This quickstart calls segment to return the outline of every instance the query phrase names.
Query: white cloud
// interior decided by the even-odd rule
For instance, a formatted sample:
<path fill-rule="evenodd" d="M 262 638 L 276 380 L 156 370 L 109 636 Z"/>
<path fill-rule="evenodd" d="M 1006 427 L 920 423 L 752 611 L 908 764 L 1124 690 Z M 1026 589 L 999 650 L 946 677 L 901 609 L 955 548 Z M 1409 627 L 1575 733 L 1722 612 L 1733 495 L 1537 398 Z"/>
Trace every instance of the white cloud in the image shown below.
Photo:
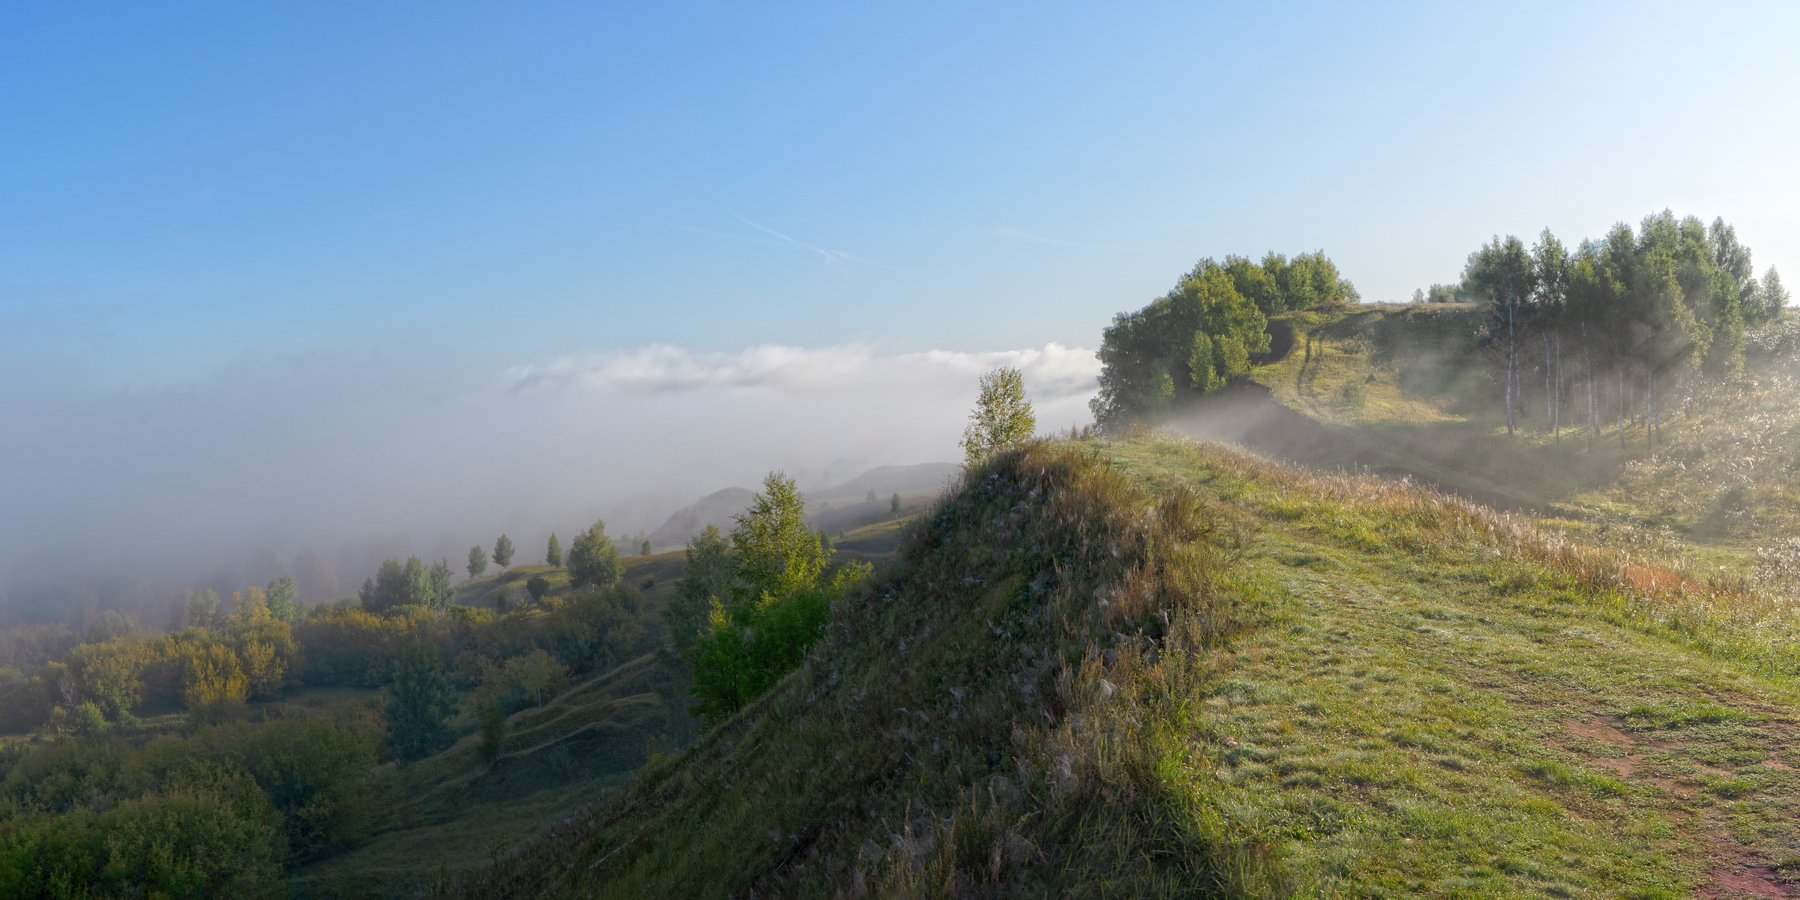
<path fill-rule="evenodd" d="M 980 373 L 1003 365 L 1020 369 L 1032 398 L 1047 402 L 1088 396 L 1095 392 L 1100 365 L 1092 350 L 1051 343 L 1039 348 L 978 352 L 937 350 L 887 355 L 866 344 L 807 347 L 760 345 L 733 352 L 697 352 L 662 343 L 631 350 L 570 356 L 506 370 L 501 379 L 506 390 L 515 393 L 573 389 L 609 393 L 654 393 L 724 391 L 762 391 L 797 394 L 814 394 L 888 392 L 968 392 Z"/>

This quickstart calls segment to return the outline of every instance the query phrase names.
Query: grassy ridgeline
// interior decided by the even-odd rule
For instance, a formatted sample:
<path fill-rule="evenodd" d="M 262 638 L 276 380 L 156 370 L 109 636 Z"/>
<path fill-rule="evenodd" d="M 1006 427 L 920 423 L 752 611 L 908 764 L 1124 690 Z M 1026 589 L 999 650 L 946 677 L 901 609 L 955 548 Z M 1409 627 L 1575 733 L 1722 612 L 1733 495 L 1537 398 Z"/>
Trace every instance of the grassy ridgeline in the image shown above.
<path fill-rule="evenodd" d="M 1792 719 L 1800 661 L 1791 608 L 1756 596 L 1724 594 L 1622 555 L 1575 546 L 1516 517 L 1377 479 L 1311 476 L 1233 453 L 1148 435 L 1128 441 L 1039 445 L 976 472 L 911 535 L 900 558 L 866 597 L 839 608 L 821 649 L 767 697 L 672 761 L 650 767 L 627 793 L 464 883 L 464 896 L 895 894 L 1266 895 L 1292 892 L 1677 895 L 1715 886 L 1783 885 L 1800 832 L 1800 762 Z"/>

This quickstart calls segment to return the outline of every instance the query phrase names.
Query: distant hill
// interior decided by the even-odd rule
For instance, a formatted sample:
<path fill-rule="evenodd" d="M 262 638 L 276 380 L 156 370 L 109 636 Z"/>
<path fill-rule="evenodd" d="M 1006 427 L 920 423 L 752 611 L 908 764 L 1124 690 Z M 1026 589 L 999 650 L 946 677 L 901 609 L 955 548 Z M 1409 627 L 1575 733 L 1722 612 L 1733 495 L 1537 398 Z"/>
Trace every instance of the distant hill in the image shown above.
<path fill-rule="evenodd" d="M 648 537 L 653 548 L 659 551 L 685 545 L 689 539 L 705 530 L 708 525 L 717 527 L 722 531 L 728 531 L 733 525 L 734 517 L 748 507 L 755 493 L 745 488 L 733 487 L 715 492 L 674 513 Z"/>
<path fill-rule="evenodd" d="M 896 492 L 904 496 L 919 493 L 939 493 L 961 473 L 960 465 L 948 463 L 928 463 L 915 465 L 879 467 L 838 485 L 807 493 L 808 504 L 830 503 L 835 506 L 844 503 L 865 500 L 872 491 L 880 501 L 885 502 Z"/>
<path fill-rule="evenodd" d="M 875 468 L 843 483 L 804 494 L 813 527 L 835 535 L 891 517 L 891 496 L 901 494 L 905 508 L 911 511 L 920 505 L 919 500 L 934 497 L 950 484 L 961 471 L 961 466 L 946 462 Z M 647 538 L 657 552 L 679 548 L 710 525 L 727 532 L 735 525 L 734 517 L 747 508 L 755 492 L 744 488 L 734 487 L 715 492 L 674 513 Z M 876 497 L 872 504 L 868 499 L 871 493 Z"/>

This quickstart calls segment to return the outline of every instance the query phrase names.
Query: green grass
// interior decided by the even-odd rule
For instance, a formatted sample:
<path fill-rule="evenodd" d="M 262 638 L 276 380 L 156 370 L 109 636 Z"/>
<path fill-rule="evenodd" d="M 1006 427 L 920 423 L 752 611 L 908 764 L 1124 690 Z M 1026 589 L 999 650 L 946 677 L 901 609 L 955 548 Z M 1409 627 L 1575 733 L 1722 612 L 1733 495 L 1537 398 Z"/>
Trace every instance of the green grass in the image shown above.
<path fill-rule="evenodd" d="M 1519 430 L 1508 436 L 1492 375 L 1491 352 L 1476 345 L 1481 310 L 1469 305 L 1383 306 L 1278 315 L 1270 324 L 1283 350 L 1253 372 L 1260 402 L 1245 403 L 1250 387 L 1170 418 L 1171 426 L 1197 437 L 1227 440 L 1306 465 L 1402 477 L 1543 518 L 1581 541 L 1657 558 L 1662 566 L 1698 580 L 1755 584 L 1759 589 L 1800 596 L 1800 546 L 1780 540 L 1800 528 L 1800 406 L 1792 401 L 1799 384 L 1785 361 L 1754 358 L 1744 380 L 1700 387 L 1690 399 L 1670 398 L 1657 453 L 1649 453 L 1636 406 L 1621 447 L 1611 382 L 1598 393 L 1602 431 L 1591 443 L 1580 427 L 1586 411 L 1582 392 L 1572 389 L 1560 433 L 1550 430 L 1535 374 L 1519 407 Z M 1247 431 L 1234 425 L 1247 417 L 1266 424 Z M 1578 386 L 1579 359 L 1565 365 Z"/>
<path fill-rule="evenodd" d="M 295 872 L 288 889 L 298 896 L 392 896 L 415 893 L 442 879 L 457 877 L 540 835 L 627 781 L 648 758 L 683 746 L 692 736 L 681 681 L 668 661 L 651 654 L 579 683 L 547 703 L 511 715 L 502 757 L 490 768 L 479 759 L 476 735 L 466 736 L 442 753 L 406 766 L 386 765 L 377 770 L 371 786 L 380 814 L 370 838 L 357 847 Z"/>
<path fill-rule="evenodd" d="M 1183 894 L 1680 896 L 1717 888 L 1731 875 L 1793 879 L 1792 848 L 1800 845 L 1795 618 L 1786 605 L 1674 583 L 1646 590 L 1624 575 L 1618 554 L 1576 546 L 1523 520 L 1374 479 L 1312 475 L 1162 436 L 1044 446 L 981 474 L 932 512 L 866 601 L 838 610 L 823 648 L 769 696 L 582 819 L 485 870 L 458 890 L 472 896 L 873 893 L 1157 896 Z"/>
<path fill-rule="evenodd" d="M 545 704 L 510 715 L 502 756 L 491 768 L 482 763 L 473 730 L 443 752 L 404 767 L 385 765 L 376 772 L 372 787 L 383 814 L 361 845 L 295 872 L 287 887 L 298 896 L 392 896 L 410 894 L 462 877 L 534 841 L 630 781 L 645 763 L 679 751 L 695 737 L 696 724 L 689 716 L 684 666 L 658 651 L 579 682 Z M 685 553 L 678 551 L 623 558 L 625 582 L 638 591 L 646 627 L 660 628 L 659 614 L 677 587 L 686 563 Z M 514 604 L 526 598 L 525 581 L 540 574 L 552 582 L 552 598 L 569 592 L 567 570 L 545 566 L 519 566 L 458 585 L 460 604 L 491 607 L 504 592 Z M 878 559 L 894 551 L 904 518 L 864 527 L 845 536 L 841 558 Z M 379 691 L 308 690 L 283 698 L 281 703 L 311 706 L 379 700 Z M 916 504 L 902 515 L 917 515 Z"/>

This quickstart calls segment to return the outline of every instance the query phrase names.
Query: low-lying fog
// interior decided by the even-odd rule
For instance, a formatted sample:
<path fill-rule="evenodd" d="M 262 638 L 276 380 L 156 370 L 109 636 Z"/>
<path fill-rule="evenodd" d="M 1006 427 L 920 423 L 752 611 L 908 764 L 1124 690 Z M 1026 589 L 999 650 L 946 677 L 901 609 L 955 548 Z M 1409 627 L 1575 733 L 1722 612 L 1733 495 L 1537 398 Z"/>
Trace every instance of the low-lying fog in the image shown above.
<path fill-rule="evenodd" d="M 1021 367 L 1044 432 L 1084 423 L 1099 367 L 1091 350 L 1054 344 L 1027 350 L 895 352 L 873 344 L 822 347 L 757 346 L 730 353 L 700 353 L 663 345 L 528 362 L 472 375 L 426 354 L 324 352 L 238 364 L 173 388 L 109 391 L 61 383 L 52 375 L 15 370 L 0 393 L 6 427 L 0 453 L 0 621 L 51 616 L 72 604 L 90 610 L 113 605 L 152 619 L 179 593 L 200 585 L 228 591 L 293 573 L 311 599 L 351 593 L 384 557 L 416 554 L 462 568 L 469 547 L 508 532 L 522 562 L 537 562 L 553 529 L 567 545 L 575 532 L 602 517 L 615 537 L 651 531 L 676 509 L 721 487 L 753 487 L 769 470 L 784 469 L 806 488 L 824 487 L 880 465 L 958 460 L 957 442 L 982 371 L 1001 364 Z"/>

